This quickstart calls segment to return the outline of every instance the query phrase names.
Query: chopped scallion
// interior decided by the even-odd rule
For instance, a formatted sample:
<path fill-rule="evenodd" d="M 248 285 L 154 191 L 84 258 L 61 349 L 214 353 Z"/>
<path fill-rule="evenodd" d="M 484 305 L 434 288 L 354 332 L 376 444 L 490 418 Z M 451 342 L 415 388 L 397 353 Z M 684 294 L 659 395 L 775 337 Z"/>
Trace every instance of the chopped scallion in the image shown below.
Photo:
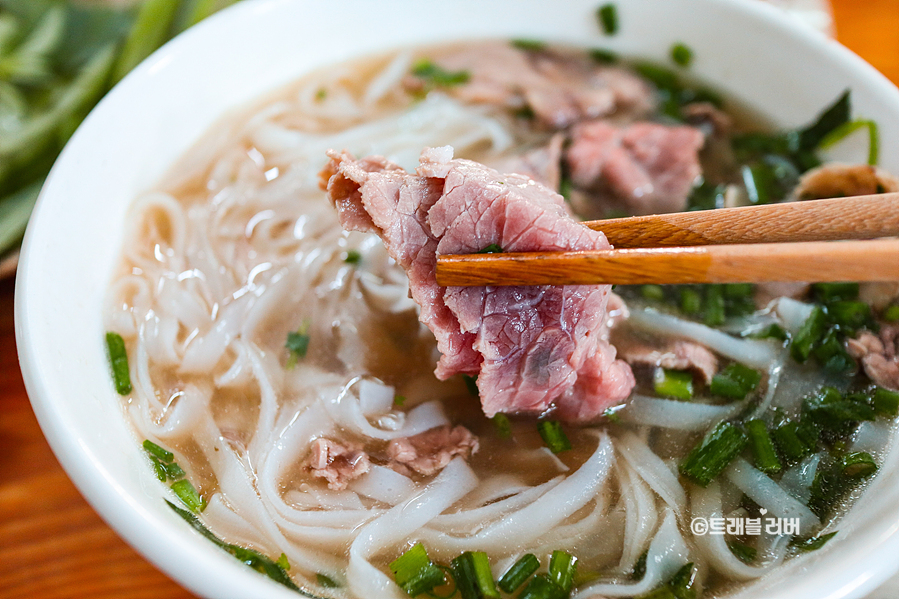
<path fill-rule="evenodd" d="M 118 333 L 108 332 L 106 335 L 106 342 L 116 390 L 121 395 L 128 395 L 132 391 L 127 354 L 123 338 Z"/>
<path fill-rule="evenodd" d="M 282 552 L 279 558 L 276 562 L 276 564 L 285 570 L 289 570 L 290 566 L 288 558 L 285 553 Z"/>
<path fill-rule="evenodd" d="M 394 405 L 398 407 L 402 407 L 406 401 L 406 397 L 402 395 L 395 395 L 393 402 L 393 406 Z"/>
<path fill-rule="evenodd" d="M 706 290 L 706 294 L 703 312 L 703 321 L 707 326 L 716 327 L 724 324 L 726 315 L 725 308 L 725 300 L 723 294 L 723 288 L 719 285 L 711 285 Z"/>
<path fill-rule="evenodd" d="M 792 545 L 802 552 L 808 552 L 815 551 L 821 548 L 832 538 L 836 535 L 838 531 L 833 531 L 833 532 L 821 535 L 800 541 L 792 543 Z"/>
<path fill-rule="evenodd" d="M 892 323 L 899 322 L 899 304 L 892 304 L 882 311 L 881 317 L 885 322 Z"/>
<path fill-rule="evenodd" d="M 677 43 L 671 47 L 671 58 L 676 64 L 682 67 L 689 67 L 693 60 L 693 51 L 689 47 L 682 43 Z"/>
<path fill-rule="evenodd" d="M 527 51 L 541 51 L 546 49 L 546 44 L 542 41 L 530 39 L 513 39 L 511 42 L 512 46 Z"/>
<path fill-rule="evenodd" d="M 577 569 L 577 558 L 566 552 L 558 550 L 554 550 L 551 555 L 548 573 L 550 579 L 563 589 L 566 593 L 570 592 Z"/>
<path fill-rule="evenodd" d="M 756 549 L 739 541 L 733 540 L 727 543 L 727 544 L 732 553 L 742 562 L 748 564 L 752 563 L 756 559 L 757 553 Z"/>
<path fill-rule="evenodd" d="M 608 3 L 601 6 L 597 11 L 597 18 L 603 32 L 607 35 L 614 35 L 619 30 L 619 22 L 617 8 L 614 3 Z"/>
<path fill-rule="evenodd" d="M 174 492 L 190 511 L 194 513 L 199 513 L 203 511 L 207 504 L 206 500 L 198 492 L 191 482 L 185 479 L 172 483 L 171 487 Z"/>
<path fill-rule="evenodd" d="M 362 258 L 362 254 L 358 250 L 352 249 L 347 251 L 344 260 L 344 262 L 349 264 L 356 265 L 360 263 Z"/>
<path fill-rule="evenodd" d="M 780 454 L 789 461 L 798 461 L 810 453 L 813 448 L 799 435 L 799 423 L 794 421 L 790 421 L 775 429 L 772 434 L 773 439 Z"/>
<path fill-rule="evenodd" d="M 162 482 L 166 481 L 168 477 L 166 470 L 163 464 L 156 457 L 151 455 L 150 458 L 152 466 L 153 464 L 154 471 L 158 480 Z"/>
<path fill-rule="evenodd" d="M 339 588 L 340 585 L 332 578 L 319 572 L 316 576 L 317 581 L 320 586 L 324 588 Z"/>
<path fill-rule="evenodd" d="M 572 445 L 562 429 L 562 425 L 556 421 L 549 420 L 538 423 L 538 429 L 539 433 L 544 442 L 551 451 L 556 454 L 564 451 L 572 449 Z"/>
<path fill-rule="evenodd" d="M 182 478 L 186 475 L 184 471 L 176 462 L 172 462 L 167 464 L 160 464 L 165 472 L 167 479 L 172 480 L 177 480 Z"/>
<path fill-rule="evenodd" d="M 858 283 L 850 282 L 832 282 L 828 283 L 816 283 L 812 285 L 812 296 L 817 300 L 825 303 L 829 303 L 835 301 L 843 301 L 854 300 L 858 298 L 860 288 Z"/>
<path fill-rule="evenodd" d="M 834 131 L 838 129 L 850 121 L 851 111 L 850 91 L 846 90 L 836 101 L 823 112 L 819 116 L 814 122 L 798 132 L 799 136 L 798 141 L 799 149 L 806 150 L 814 150 Z"/>
<path fill-rule="evenodd" d="M 483 551 L 465 552 L 451 561 L 451 572 L 463 599 L 499 599 L 500 595 L 496 588 L 491 572 L 487 555 Z"/>
<path fill-rule="evenodd" d="M 424 547 L 421 543 L 417 543 L 395 560 L 389 564 L 389 568 L 394 574 L 397 584 L 412 597 L 416 596 L 444 583 L 445 579 L 443 571 L 431 562 Z"/>
<path fill-rule="evenodd" d="M 428 59 L 421 59 L 414 64 L 412 70 L 412 74 L 421 79 L 427 84 L 438 87 L 451 87 L 469 82 L 470 77 L 470 73 L 464 70 L 452 72 L 444 69 L 440 67 Z"/>
<path fill-rule="evenodd" d="M 681 567 L 668 583 L 668 587 L 677 599 L 696 599 L 696 592 L 694 588 L 696 573 L 693 563 L 688 563 Z"/>
<path fill-rule="evenodd" d="M 765 423 L 762 420 L 757 419 L 746 422 L 745 427 L 755 458 L 756 467 L 761 471 L 767 474 L 772 474 L 778 472 L 782 469 L 782 465 L 777 456 L 774 445 Z"/>
<path fill-rule="evenodd" d="M 865 452 L 855 452 L 844 455 L 841 461 L 843 475 L 850 478 L 863 478 L 874 474 L 877 470 L 877 466 L 871 455 Z"/>
<path fill-rule="evenodd" d="M 602 64 L 612 64 L 618 61 L 618 57 L 617 53 L 604 49 L 597 48 L 589 50 L 589 56 L 596 62 Z"/>
<path fill-rule="evenodd" d="M 713 377 L 710 386 L 710 392 L 715 395 L 742 400 L 759 385 L 762 377 L 761 373 L 742 364 L 734 362 Z"/>
<path fill-rule="evenodd" d="M 680 290 L 679 304 L 681 311 L 688 315 L 692 315 L 700 313 L 702 308 L 702 296 L 694 289 L 686 288 Z"/>
<path fill-rule="evenodd" d="M 748 442 L 747 435 L 734 424 L 725 422 L 720 424 L 710 432 L 700 441 L 680 464 L 680 471 L 697 483 L 705 487 L 726 468 L 729 463 L 741 452 Z"/>
<path fill-rule="evenodd" d="M 892 417 L 899 415 L 899 393 L 878 386 L 874 391 L 872 397 L 873 408 L 878 415 Z"/>
<path fill-rule="evenodd" d="M 469 393 L 474 397 L 479 397 L 479 391 L 477 385 L 477 375 L 473 376 L 469 375 L 462 375 L 464 382 Z"/>
<path fill-rule="evenodd" d="M 532 554 L 525 554 L 508 569 L 498 581 L 499 588 L 506 593 L 510 594 L 517 590 L 540 566 L 539 560 Z"/>
<path fill-rule="evenodd" d="M 876 122 L 872 120 L 860 119 L 847 122 L 833 130 L 820 141 L 818 148 L 822 149 L 826 149 L 835 145 L 859 129 L 866 128 L 868 131 L 869 143 L 868 164 L 872 166 L 877 165 L 879 158 L 879 130 Z"/>
<path fill-rule="evenodd" d="M 503 249 L 497 244 L 493 243 L 494 244 L 490 244 L 481 250 L 476 253 L 480 254 L 499 253 L 503 253 Z"/>
<path fill-rule="evenodd" d="M 640 286 L 640 290 L 641 296 L 645 299 L 652 301 L 663 301 L 665 298 L 665 293 L 664 288 L 659 285 L 649 284 Z"/>
<path fill-rule="evenodd" d="M 170 451 L 166 450 L 158 445 L 149 440 L 144 440 L 142 444 L 143 449 L 153 456 L 157 458 L 164 463 L 171 463 L 174 459 L 174 454 Z"/>
<path fill-rule="evenodd" d="M 502 413 L 498 413 L 493 416 L 492 420 L 496 429 L 498 436 L 502 439 L 508 439 L 512 437 L 511 423 L 507 415 Z"/>
<path fill-rule="evenodd" d="M 300 327 L 297 331 L 288 333 L 285 346 L 289 352 L 289 357 L 285 367 L 289 370 L 295 367 L 299 360 L 305 357 L 307 353 L 310 341 L 310 335 L 308 334 L 309 322 L 307 319 Z"/>
<path fill-rule="evenodd" d="M 790 353 L 794 360 L 801 363 L 806 362 L 811 354 L 812 349 L 823 337 L 825 333 L 826 323 L 826 315 L 822 307 L 816 305 L 809 316 L 794 337 L 790 346 Z"/>
<path fill-rule="evenodd" d="M 655 371 L 653 381 L 655 391 L 658 395 L 675 398 L 681 400 L 688 400 L 692 399 L 694 393 L 693 382 L 693 374 L 687 371 L 680 371 L 658 368 Z"/>
<path fill-rule="evenodd" d="M 517 599 L 563 599 L 567 594 L 554 582 L 545 574 L 540 574 L 531 579 L 531 580 Z"/>

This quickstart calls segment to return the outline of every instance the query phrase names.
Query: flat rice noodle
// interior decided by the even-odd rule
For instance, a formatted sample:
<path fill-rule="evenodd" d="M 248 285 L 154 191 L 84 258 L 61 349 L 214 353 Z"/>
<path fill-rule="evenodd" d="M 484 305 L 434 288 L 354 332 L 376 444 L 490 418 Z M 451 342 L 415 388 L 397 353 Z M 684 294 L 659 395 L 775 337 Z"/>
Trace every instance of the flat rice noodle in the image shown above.
<path fill-rule="evenodd" d="M 619 564 L 619 572 L 624 573 L 630 572 L 650 541 L 658 523 L 658 512 L 653 494 L 637 473 L 632 470 L 627 463 L 619 463 L 618 468 L 619 485 L 625 513 L 625 525 L 622 554 Z"/>
<path fill-rule="evenodd" d="M 585 586 L 572 596 L 572 599 L 595 599 L 599 596 L 612 597 L 633 597 L 652 591 L 663 582 L 668 580 L 685 564 L 691 562 L 689 549 L 680 533 L 674 512 L 666 509 L 663 520 L 647 551 L 646 572 L 640 582 L 630 583 L 600 582 Z"/>
<path fill-rule="evenodd" d="M 412 495 L 419 487 L 411 479 L 389 468 L 376 464 L 372 464 L 368 472 L 352 482 L 349 487 L 355 492 L 365 496 L 390 505 L 395 505 Z"/>
<path fill-rule="evenodd" d="M 431 528 L 443 531 L 463 534 L 475 531 L 507 513 L 518 510 L 531 503 L 556 486 L 562 481 L 564 477 L 557 477 L 545 483 L 532 487 L 520 488 L 506 498 L 478 507 L 438 516 L 428 525 Z"/>
<path fill-rule="evenodd" d="M 824 455 L 824 451 L 807 457 L 784 472 L 778 484 L 791 495 L 804 504 L 807 504 L 810 498 L 811 492 L 810 488 L 813 482 L 820 461 Z"/>
<path fill-rule="evenodd" d="M 416 531 L 474 489 L 478 483 L 478 478 L 463 459 L 457 457 L 420 493 L 391 509 L 362 528 L 350 548 L 347 575 L 350 591 L 357 596 L 384 599 L 408 599 L 408 595 L 383 572 L 370 563 L 369 558 L 384 550 L 415 536 Z"/>
<path fill-rule="evenodd" d="M 804 536 L 810 534 L 812 530 L 821 524 L 817 516 L 805 505 L 792 496 L 773 480 L 741 458 L 737 458 L 725 472 L 725 476 L 737 487 L 775 518 L 788 519 L 798 518 L 800 525 L 800 535 Z"/>
<path fill-rule="evenodd" d="M 638 436 L 631 432 L 625 432 L 619 439 L 617 447 L 622 456 L 636 474 L 640 476 L 659 497 L 678 514 L 682 514 L 686 505 L 686 494 L 678 479 L 663 460 L 650 449 Z"/>
<path fill-rule="evenodd" d="M 712 405 L 654 398 L 640 395 L 633 395 L 628 404 L 617 413 L 623 421 L 641 425 L 689 431 L 706 431 L 717 423 L 736 415 L 742 408 L 742 404 L 722 405 Z"/>
<path fill-rule="evenodd" d="M 767 561 L 759 565 L 746 564 L 736 557 L 727 545 L 727 537 L 722 534 L 692 535 L 697 547 L 712 568 L 727 577 L 743 581 L 755 579 L 769 572 L 780 564 L 784 559 L 789 542 L 789 537 L 782 535 L 778 537 L 769 538 L 770 544 L 767 552 L 759 552 Z M 720 487 L 718 481 L 713 481 L 707 488 L 695 487 L 691 497 L 691 505 L 694 519 L 702 518 L 707 522 L 714 518 L 718 519 L 723 518 Z"/>

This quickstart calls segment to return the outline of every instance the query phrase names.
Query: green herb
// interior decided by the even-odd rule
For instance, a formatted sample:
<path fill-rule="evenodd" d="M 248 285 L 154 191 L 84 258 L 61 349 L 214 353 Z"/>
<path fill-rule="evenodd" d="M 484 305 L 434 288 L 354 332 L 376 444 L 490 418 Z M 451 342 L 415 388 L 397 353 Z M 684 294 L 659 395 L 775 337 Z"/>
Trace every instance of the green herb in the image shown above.
<path fill-rule="evenodd" d="M 416 596 L 444 583 L 445 579 L 443 571 L 431 562 L 424 547 L 421 543 L 417 543 L 395 560 L 389 564 L 389 568 L 394 574 L 397 584 L 412 597 Z"/>
<path fill-rule="evenodd" d="M 721 423 L 706 435 L 702 441 L 694 447 L 680 465 L 680 471 L 695 482 L 705 487 L 726 468 L 729 463 L 741 452 L 748 442 L 746 434 L 735 425 L 730 423 Z"/>
<path fill-rule="evenodd" d="M 756 559 L 757 553 L 756 549 L 739 541 L 733 540 L 727 543 L 727 544 L 732 553 L 741 561 L 747 564 L 751 563 Z"/>
<path fill-rule="evenodd" d="M 876 327 L 870 305 L 861 301 L 845 300 L 832 301 L 827 306 L 827 312 L 829 319 L 832 323 L 841 327 L 841 329 L 851 335 L 854 335 L 859 329 L 864 328 L 874 329 Z"/>
<path fill-rule="evenodd" d="M 772 436 L 779 452 L 787 461 L 794 462 L 799 460 L 811 453 L 814 446 L 808 442 L 806 435 L 802 434 L 804 431 L 798 422 L 792 421 L 783 424 L 773 431 Z"/>
<path fill-rule="evenodd" d="M 833 282 L 829 283 L 816 283 L 811 286 L 812 297 L 817 301 L 827 303 L 838 301 L 849 301 L 858 299 L 860 288 L 859 283 L 853 282 Z"/>
<path fill-rule="evenodd" d="M 648 550 L 642 553 L 635 563 L 632 571 L 630 577 L 633 580 L 642 580 L 646 573 L 648 554 Z"/>
<path fill-rule="evenodd" d="M 872 468 L 873 460 L 867 464 L 865 458 L 853 458 L 859 460 L 859 468 L 853 468 L 853 459 L 846 456 L 826 466 L 819 466 L 812 484 L 808 506 L 820 519 L 826 519 L 834 510 L 839 503 L 851 490 L 876 471 L 876 466 Z M 849 465 L 843 462 L 849 458 Z M 848 472 L 844 471 L 848 465 Z"/>
<path fill-rule="evenodd" d="M 756 467 L 761 471 L 767 474 L 772 474 L 778 472 L 782 469 L 782 465 L 777 456 L 774 445 L 765 423 L 761 420 L 756 419 L 746 422 L 745 427 L 755 458 Z"/>
<path fill-rule="evenodd" d="M 665 291 L 662 286 L 653 284 L 640 285 L 640 293 L 643 298 L 650 301 L 664 301 L 665 297 Z"/>
<path fill-rule="evenodd" d="M 296 332 L 289 332 L 287 338 L 285 346 L 289 352 L 289 357 L 287 362 L 284 367 L 289 370 L 294 368 L 300 359 L 304 358 L 307 353 L 310 340 L 310 335 L 308 334 L 309 322 L 307 319 Z"/>
<path fill-rule="evenodd" d="M 265 556 L 253 550 L 226 543 L 220 539 L 205 527 L 193 513 L 178 507 L 170 502 L 166 501 L 167 505 L 200 534 L 250 567 L 292 590 L 302 592 L 286 573 L 285 569 L 276 562 Z"/>
<path fill-rule="evenodd" d="M 850 121 L 851 109 L 850 91 L 846 90 L 834 103 L 823 111 L 815 121 L 800 131 L 798 144 L 800 149 L 811 150 L 816 148 L 832 133 Z"/>
<path fill-rule="evenodd" d="M 694 315 L 700 313 L 702 309 L 702 297 L 699 292 L 691 288 L 685 288 L 680 290 L 679 299 L 679 307 L 682 312 L 689 315 Z"/>
<path fill-rule="evenodd" d="M 703 321 L 707 326 L 714 327 L 720 326 L 725 323 L 726 313 L 726 308 L 723 288 L 719 285 L 711 285 L 706 290 L 705 302 L 703 312 Z"/>
<path fill-rule="evenodd" d="M 510 42 L 512 46 L 526 51 L 542 51 L 546 49 L 546 44 L 541 41 L 529 39 L 514 39 Z"/>
<path fill-rule="evenodd" d="M 554 550 L 551 555 L 548 574 L 550 579 L 554 582 L 568 594 L 571 589 L 577 569 L 577 558 L 566 552 L 558 550 Z"/>
<path fill-rule="evenodd" d="M 154 471 L 158 480 L 164 482 L 167 480 L 168 476 L 167 472 L 163 464 L 154 456 L 150 456 L 151 464 L 153 465 Z"/>
<path fill-rule="evenodd" d="M 872 395 L 872 401 L 873 407 L 877 415 L 881 416 L 894 417 L 899 415 L 899 393 L 880 387 L 876 387 Z"/>
<path fill-rule="evenodd" d="M 875 409 L 861 398 L 853 396 L 843 396 L 837 389 L 830 387 L 824 387 L 816 394 L 806 399 L 803 403 L 803 416 L 827 429 L 837 431 L 843 431 L 846 424 L 861 421 L 873 421 L 876 417 Z"/>
<path fill-rule="evenodd" d="M 688 200 L 688 211 L 703 210 L 722 208 L 725 206 L 725 194 L 727 187 L 726 185 L 715 185 L 705 180 L 701 184 L 694 187 L 692 192 Z"/>
<path fill-rule="evenodd" d="M 498 582 L 499 588 L 507 594 L 511 594 L 519 588 L 530 576 L 536 572 L 540 565 L 539 560 L 532 554 L 525 554 L 514 563 L 503 575 Z"/>
<path fill-rule="evenodd" d="M 653 382 L 655 392 L 659 395 L 665 397 L 670 397 L 685 401 L 692 399 L 694 393 L 693 382 L 693 376 L 691 372 L 683 371 L 670 370 L 662 368 L 656 368 L 654 374 Z"/>
<path fill-rule="evenodd" d="M 619 29 L 619 21 L 616 4 L 612 3 L 608 3 L 601 6 L 597 11 L 597 18 L 602 31 L 607 35 L 613 35 L 617 33 Z"/>
<path fill-rule="evenodd" d="M 414 64 L 412 70 L 412 74 L 422 80 L 427 86 L 440 87 L 451 87 L 469 82 L 470 77 L 470 73 L 464 70 L 452 72 L 441 68 L 429 59 L 421 59 Z"/>
<path fill-rule="evenodd" d="M 810 357 L 813 346 L 819 342 L 824 336 L 826 327 L 826 315 L 822 306 L 815 306 L 811 313 L 793 339 L 790 346 L 790 352 L 793 359 L 800 363 L 804 363 Z"/>
<path fill-rule="evenodd" d="M 752 338 L 761 339 L 776 339 L 781 341 L 785 341 L 789 339 L 789 335 L 786 330 L 776 323 L 773 323 L 761 330 L 748 335 Z"/>
<path fill-rule="evenodd" d="M 406 401 L 406 397 L 402 395 L 395 395 L 393 402 L 393 406 L 394 405 L 398 407 L 402 407 Z"/>
<path fill-rule="evenodd" d="M 321 587 L 328 588 L 339 588 L 340 586 L 337 582 L 330 577 L 326 575 L 321 573 L 316 573 L 316 579 L 318 583 Z"/>
<path fill-rule="evenodd" d="M 689 47 L 682 43 L 677 43 L 671 47 L 671 59 L 677 64 L 682 67 L 689 67 L 693 60 L 693 52 Z"/>
<path fill-rule="evenodd" d="M 823 337 L 812 350 L 811 354 L 823 367 L 825 371 L 835 374 L 843 374 L 853 372 L 856 368 L 856 363 L 849 354 L 842 340 L 845 335 L 836 327 L 829 328 Z"/>
<path fill-rule="evenodd" d="M 277 561 L 276 564 L 286 571 L 290 570 L 290 566 L 288 558 L 285 553 L 282 552 Z"/>
<path fill-rule="evenodd" d="M 317 90 L 315 95 L 315 99 L 320 102 L 327 98 L 328 92 L 326 88 L 322 87 Z"/>
<path fill-rule="evenodd" d="M 688 563 L 681 567 L 668 583 L 669 588 L 677 599 L 696 599 L 696 592 L 694 588 L 696 573 L 693 563 Z"/>
<path fill-rule="evenodd" d="M 853 121 L 847 122 L 828 133 L 820 142 L 818 146 L 821 149 L 826 149 L 835 145 L 859 129 L 865 128 L 868 130 L 869 142 L 868 164 L 873 166 L 877 164 L 879 160 L 879 130 L 876 122 L 871 120 L 858 119 Z"/>
<path fill-rule="evenodd" d="M 106 335 L 106 344 L 116 390 L 120 395 L 128 395 L 132 391 L 127 354 L 123 338 L 118 333 L 108 332 Z"/>
<path fill-rule="evenodd" d="M 475 253 L 481 254 L 498 253 L 503 253 L 503 249 L 498 245 L 494 243 L 487 246 L 481 250 Z"/>
<path fill-rule="evenodd" d="M 899 304 L 891 304 L 882 312 L 881 317 L 883 320 L 889 323 L 894 323 L 899 321 Z"/>
<path fill-rule="evenodd" d="M 160 462 L 160 464 L 168 480 L 177 480 L 183 478 L 185 474 L 184 470 L 176 463 L 173 462 L 168 464 L 164 464 Z"/>
<path fill-rule="evenodd" d="M 545 574 L 540 574 L 531 579 L 531 580 L 517 599 L 563 599 L 567 594 L 554 582 Z"/>
<path fill-rule="evenodd" d="M 170 451 L 166 450 L 158 445 L 149 440 L 143 440 L 142 446 L 147 453 L 164 463 L 171 463 L 174 459 L 174 454 Z"/>
<path fill-rule="evenodd" d="M 741 400 L 756 389 L 762 378 L 761 373 L 742 364 L 734 362 L 714 376 L 710 384 L 710 392 L 715 395 Z"/>
<path fill-rule="evenodd" d="M 617 423 L 621 422 L 621 417 L 619 413 L 620 409 L 624 406 L 616 406 L 608 408 L 603 412 L 603 416 L 607 418 L 610 422 Z"/>
<path fill-rule="evenodd" d="M 197 491 L 191 482 L 185 479 L 172 483 L 171 488 L 188 509 L 192 512 L 196 513 L 200 513 L 206 508 L 207 502 Z"/>
<path fill-rule="evenodd" d="M 345 263 L 356 265 L 360 263 L 362 258 L 362 254 L 357 250 L 352 249 L 347 251 L 344 260 Z"/>
<path fill-rule="evenodd" d="M 510 439 L 512 435 L 511 423 L 507 415 L 501 413 L 497 413 L 492 418 L 498 436 L 502 439 Z"/>
<path fill-rule="evenodd" d="M 821 548 L 832 538 L 836 535 L 838 531 L 837 531 L 802 540 L 798 540 L 791 543 L 791 545 L 795 547 L 802 552 L 808 552 L 815 551 Z"/>
<path fill-rule="evenodd" d="M 572 445 L 565 434 L 560 423 L 556 421 L 547 420 L 538 423 L 538 431 L 546 446 L 555 454 L 572 449 Z"/>
<path fill-rule="evenodd" d="M 617 53 L 606 49 L 597 48 L 589 50 L 589 57 L 594 61 L 601 64 L 615 64 L 619 59 Z"/>
<path fill-rule="evenodd" d="M 871 455 L 865 452 L 853 452 L 843 456 L 841 462 L 842 470 L 842 474 L 849 478 L 864 478 L 874 474 L 877 470 L 877 466 Z"/>
<path fill-rule="evenodd" d="M 479 391 L 477 385 L 477 375 L 473 376 L 463 374 L 462 377 L 466 387 L 469 393 L 474 397 L 479 397 Z"/>
<path fill-rule="evenodd" d="M 491 572 L 487 555 L 481 551 L 468 551 L 453 559 L 451 563 L 451 571 L 457 587 L 463 599 L 499 599 L 500 595 L 496 588 Z"/>

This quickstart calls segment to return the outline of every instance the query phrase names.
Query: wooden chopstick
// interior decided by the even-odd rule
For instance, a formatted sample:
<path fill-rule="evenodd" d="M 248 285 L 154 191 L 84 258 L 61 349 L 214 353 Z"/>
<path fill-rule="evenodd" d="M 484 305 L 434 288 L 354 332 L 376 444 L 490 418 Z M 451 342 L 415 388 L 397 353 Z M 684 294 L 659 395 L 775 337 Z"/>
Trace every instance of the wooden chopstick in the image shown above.
<path fill-rule="evenodd" d="M 614 248 L 674 247 L 719 244 L 796 242 L 850 239 L 868 239 L 899 235 L 899 192 L 886 194 L 829 199 L 625 218 L 584 222 L 587 227 L 604 232 Z"/>
<path fill-rule="evenodd" d="M 437 267 L 437 283 L 442 286 L 500 286 L 513 285 L 658 284 L 719 283 L 785 281 L 899 281 L 899 239 L 866 240 L 697 246 L 690 247 L 561 252 L 476 254 L 440 256 Z"/>

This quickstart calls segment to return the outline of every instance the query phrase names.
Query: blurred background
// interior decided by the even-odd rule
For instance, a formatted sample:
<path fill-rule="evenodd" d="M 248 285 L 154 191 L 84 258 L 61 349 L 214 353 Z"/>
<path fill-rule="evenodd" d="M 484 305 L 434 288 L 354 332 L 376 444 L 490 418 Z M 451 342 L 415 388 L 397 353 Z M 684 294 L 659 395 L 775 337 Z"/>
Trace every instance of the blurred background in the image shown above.
<path fill-rule="evenodd" d="M 93 106 L 115 82 L 167 40 L 236 0 L 0 0 L 0 599 L 188 599 L 193 597 L 136 554 L 94 513 L 67 478 L 44 440 L 27 399 L 18 366 L 13 325 L 14 274 L 20 240 L 41 184 L 61 148 Z M 899 0 L 757 0 L 770 2 L 848 46 L 894 82 L 899 84 Z M 899 597 L 899 579 L 892 580 L 868 599 L 894 599 Z"/>

